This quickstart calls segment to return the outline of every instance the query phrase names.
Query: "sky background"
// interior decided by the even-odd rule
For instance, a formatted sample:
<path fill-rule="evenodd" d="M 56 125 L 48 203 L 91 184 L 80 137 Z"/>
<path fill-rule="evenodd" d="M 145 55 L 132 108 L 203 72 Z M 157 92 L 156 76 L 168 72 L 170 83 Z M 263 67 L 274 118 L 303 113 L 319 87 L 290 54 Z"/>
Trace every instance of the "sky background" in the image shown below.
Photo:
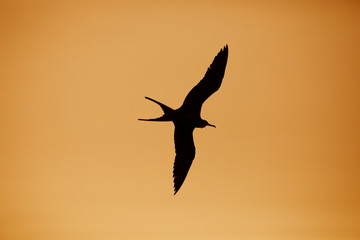
<path fill-rule="evenodd" d="M 2 1 L 0 6 L 0 239 L 55 240 L 172 239 L 226 239 L 264 240 L 275 239 L 340 239 L 360 239 L 360 6 L 358 1 L 236 1 L 50 1 Z M 161 108 L 143 98 L 147 95 L 176 109 L 181 105 L 187 93 L 201 80 L 214 57 L 225 44 L 229 45 L 228 63 L 222 86 L 203 106 L 202 117 L 218 127 L 195 130 L 194 136 L 197 154 L 186 180 L 177 195 L 173 196 L 172 169 L 174 157 L 173 128 L 172 123 L 150 123 L 137 121 L 139 117 L 148 118 L 161 116 Z"/>

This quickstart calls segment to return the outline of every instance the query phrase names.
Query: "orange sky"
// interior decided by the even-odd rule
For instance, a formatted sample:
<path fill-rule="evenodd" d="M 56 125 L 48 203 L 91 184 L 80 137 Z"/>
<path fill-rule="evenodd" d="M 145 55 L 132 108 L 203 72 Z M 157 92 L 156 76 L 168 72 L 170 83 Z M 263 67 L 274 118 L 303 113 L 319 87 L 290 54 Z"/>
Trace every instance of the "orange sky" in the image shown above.
<path fill-rule="evenodd" d="M 266 240 L 271 239 L 360 239 L 360 21 L 360 4 L 355 1 L 271 1 L 182 1 L 176 4 L 165 1 L 136 1 L 129 3 L 117 1 L 0 1 L 0 240 L 84 239 L 88 240 L 139 239 L 226 239 Z M 136 121 L 140 117 L 159 117 L 162 109 L 143 98 L 149 96 L 175 108 L 179 107 L 187 93 L 202 77 L 216 54 L 225 44 L 229 44 L 229 59 L 222 87 L 203 106 L 202 117 L 218 127 L 195 130 L 196 157 L 185 183 L 177 195 L 173 197 L 172 168 L 174 158 L 173 125 L 169 123 L 150 123 Z"/>

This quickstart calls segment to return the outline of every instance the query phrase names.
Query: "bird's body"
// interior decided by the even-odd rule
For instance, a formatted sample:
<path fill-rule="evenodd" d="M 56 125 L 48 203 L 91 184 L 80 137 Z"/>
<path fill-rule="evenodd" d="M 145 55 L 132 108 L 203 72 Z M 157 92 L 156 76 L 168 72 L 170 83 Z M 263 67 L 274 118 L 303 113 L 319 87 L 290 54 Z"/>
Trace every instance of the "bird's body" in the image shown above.
<path fill-rule="evenodd" d="M 156 103 L 161 107 L 164 112 L 164 115 L 158 118 L 152 119 L 138 119 L 145 121 L 172 121 L 175 126 L 175 131 L 174 135 L 176 155 L 174 165 L 173 175 L 175 195 L 182 185 L 190 168 L 195 155 L 195 147 L 193 137 L 193 132 L 195 128 L 203 128 L 206 126 L 216 127 L 215 126 L 202 119 L 200 115 L 202 105 L 206 99 L 219 89 L 224 75 L 228 56 L 228 46 L 226 45 L 217 55 L 208 69 L 204 77 L 189 93 L 186 97 L 181 107 L 175 110 L 153 99 L 147 97 L 145 98 Z"/>

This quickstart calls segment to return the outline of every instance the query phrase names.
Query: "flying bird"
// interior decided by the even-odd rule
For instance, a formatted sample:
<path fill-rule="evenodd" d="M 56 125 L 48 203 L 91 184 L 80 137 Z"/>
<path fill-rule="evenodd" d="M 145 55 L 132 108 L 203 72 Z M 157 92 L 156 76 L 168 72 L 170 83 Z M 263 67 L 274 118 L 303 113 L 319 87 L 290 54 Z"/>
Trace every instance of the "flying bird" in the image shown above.
<path fill-rule="evenodd" d="M 162 109 L 164 113 L 162 117 L 151 119 L 137 119 L 143 121 L 173 121 L 175 128 L 174 138 L 175 144 L 175 149 L 176 155 L 173 169 L 174 187 L 174 195 L 178 192 L 184 181 L 187 175 L 195 156 L 195 148 L 193 136 L 193 132 L 195 128 L 203 128 L 207 126 L 215 127 L 215 126 L 202 119 L 200 115 L 202 105 L 211 95 L 219 89 L 223 79 L 228 57 L 228 46 L 226 45 L 217 55 L 210 66 L 207 70 L 205 75 L 201 81 L 188 93 L 181 107 L 175 110 L 149 97 L 144 97 L 147 99 L 159 105 Z"/>

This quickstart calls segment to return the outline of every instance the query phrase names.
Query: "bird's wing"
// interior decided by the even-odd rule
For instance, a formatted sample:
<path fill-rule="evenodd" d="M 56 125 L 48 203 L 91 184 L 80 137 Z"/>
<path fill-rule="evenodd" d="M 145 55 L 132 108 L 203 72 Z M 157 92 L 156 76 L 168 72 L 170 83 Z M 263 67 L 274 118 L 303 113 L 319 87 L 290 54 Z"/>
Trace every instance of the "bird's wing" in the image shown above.
<path fill-rule="evenodd" d="M 185 179 L 195 156 L 195 147 L 193 137 L 193 132 L 194 128 L 186 125 L 177 123 L 175 126 L 175 132 L 174 137 L 176 154 L 173 171 L 174 186 L 175 195 L 182 185 Z"/>
<path fill-rule="evenodd" d="M 188 94 L 185 99 L 181 108 L 189 110 L 198 114 L 200 114 L 200 112 L 202 105 L 206 99 L 219 89 L 223 79 L 227 62 L 228 56 L 228 46 L 226 45 L 217 55 L 208 69 L 204 77 Z"/>

